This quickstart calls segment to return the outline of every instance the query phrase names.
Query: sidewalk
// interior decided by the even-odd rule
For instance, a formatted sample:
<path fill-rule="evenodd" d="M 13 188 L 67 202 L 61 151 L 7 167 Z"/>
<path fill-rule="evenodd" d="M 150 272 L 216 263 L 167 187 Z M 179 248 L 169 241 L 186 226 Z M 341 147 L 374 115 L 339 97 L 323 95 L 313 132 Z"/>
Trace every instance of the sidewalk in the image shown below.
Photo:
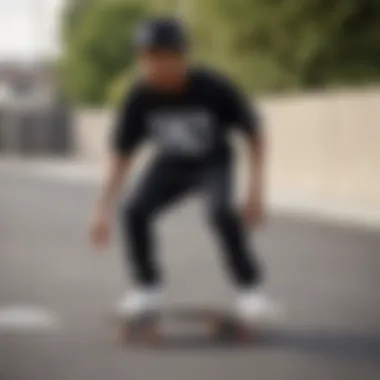
<path fill-rule="evenodd" d="M 357 206 L 338 204 L 335 202 L 331 202 L 314 199 L 307 199 L 300 196 L 291 196 L 283 194 L 277 194 L 275 191 L 270 193 L 268 197 L 269 211 L 274 214 L 282 214 L 298 216 L 309 219 L 317 219 L 322 221 L 362 227 L 372 229 L 380 229 L 380 210 L 366 209 Z M 32 159 L 27 161 L 20 159 L 10 159 L 0 158 L 0 175 L 4 173 L 38 177 L 49 180 L 71 182 L 78 183 L 82 182 L 89 183 L 100 183 L 105 169 L 101 165 L 91 164 L 74 160 L 50 159 Z M 238 186 L 238 198 L 240 199 L 244 195 L 240 186 Z"/>
<path fill-rule="evenodd" d="M 0 173 L 14 173 L 19 175 L 32 176 L 38 176 L 46 179 L 70 181 L 96 181 L 100 181 L 101 177 L 102 168 L 97 165 L 70 159 L 33 159 L 1 158 L 0 161 Z"/>

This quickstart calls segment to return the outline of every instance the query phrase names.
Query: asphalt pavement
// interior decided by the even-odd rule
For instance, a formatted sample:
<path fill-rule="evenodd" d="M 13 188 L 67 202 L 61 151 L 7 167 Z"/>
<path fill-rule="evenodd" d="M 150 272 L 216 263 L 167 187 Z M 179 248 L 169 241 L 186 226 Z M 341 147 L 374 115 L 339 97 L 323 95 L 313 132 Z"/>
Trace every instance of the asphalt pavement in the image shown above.
<path fill-rule="evenodd" d="M 128 271 L 122 256 L 116 232 L 110 249 L 105 252 L 94 252 L 87 242 L 87 224 L 97 188 L 92 182 L 59 180 L 0 170 L 0 380 L 7 380 L 140 380 L 250 379 L 335 380 L 378 380 L 380 376 L 380 232 L 277 215 L 270 216 L 265 227 L 251 238 L 266 267 L 268 292 L 283 305 L 286 314 L 279 324 L 260 336 L 254 345 L 222 345 L 200 336 L 178 337 L 159 348 L 123 347 L 115 343 L 115 329 L 105 322 L 106 313 L 122 291 L 130 285 Z M 156 225 L 159 240 L 161 265 L 166 274 L 166 298 L 171 305 L 229 305 L 235 293 L 224 273 L 220 253 L 206 222 L 201 200 L 190 198 L 161 218 Z M 15 307 L 34 307 L 47 312 L 56 324 L 47 328 L 1 327 L 1 313 Z"/>

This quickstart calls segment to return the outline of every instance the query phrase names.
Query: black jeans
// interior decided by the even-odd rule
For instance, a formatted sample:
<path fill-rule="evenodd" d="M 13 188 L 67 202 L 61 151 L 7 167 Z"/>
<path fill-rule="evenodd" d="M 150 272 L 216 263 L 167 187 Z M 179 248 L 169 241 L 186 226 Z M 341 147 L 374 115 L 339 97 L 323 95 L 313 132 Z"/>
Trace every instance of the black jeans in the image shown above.
<path fill-rule="evenodd" d="M 236 209 L 233 205 L 232 196 L 232 163 L 229 155 L 225 155 L 206 163 L 177 161 L 161 158 L 154 162 L 135 190 L 134 196 L 122 209 L 123 234 L 128 261 L 131 265 L 136 282 L 141 286 L 146 287 L 159 285 L 162 279 L 155 253 L 155 245 L 152 233 L 152 222 L 159 212 L 170 205 L 188 192 L 200 189 L 206 191 L 209 209 L 210 224 L 213 226 L 222 248 L 224 260 L 236 285 L 243 287 L 256 285 L 261 279 L 261 270 L 256 257 L 250 249 L 247 237 Z"/>

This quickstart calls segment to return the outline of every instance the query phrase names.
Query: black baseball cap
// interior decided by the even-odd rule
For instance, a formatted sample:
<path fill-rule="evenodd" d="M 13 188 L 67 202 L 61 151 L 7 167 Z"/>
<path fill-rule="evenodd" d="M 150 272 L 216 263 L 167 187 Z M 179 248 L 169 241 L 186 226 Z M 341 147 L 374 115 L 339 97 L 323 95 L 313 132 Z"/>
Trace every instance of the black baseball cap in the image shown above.
<path fill-rule="evenodd" d="M 157 18 L 149 20 L 143 23 L 138 30 L 136 35 L 135 44 L 137 49 L 160 50 L 165 50 L 177 52 L 184 52 L 188 50 L 189 46 L 189 40 L 185 26 L 179 19 L 166 17 L 164 18 Z"/>

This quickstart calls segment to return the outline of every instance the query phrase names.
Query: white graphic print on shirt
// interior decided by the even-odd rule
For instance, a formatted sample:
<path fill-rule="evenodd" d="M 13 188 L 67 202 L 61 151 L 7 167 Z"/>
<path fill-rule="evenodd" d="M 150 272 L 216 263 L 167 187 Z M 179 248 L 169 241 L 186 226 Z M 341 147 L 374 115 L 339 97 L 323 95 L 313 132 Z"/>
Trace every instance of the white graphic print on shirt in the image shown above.
<path fill-rule="evenodd" d="M 149 123 L 149 128 L 160 149 L 165 153 L 172 154 L 190 156 L 199 156 L 205 154 L 212 148 L 214 131 L 214 125 L 212 116 L 209 112 L 201 110 L 185 110 L 187 111 L 159 112 L 155 112 L 150 115 L 148 119 Z"/>

